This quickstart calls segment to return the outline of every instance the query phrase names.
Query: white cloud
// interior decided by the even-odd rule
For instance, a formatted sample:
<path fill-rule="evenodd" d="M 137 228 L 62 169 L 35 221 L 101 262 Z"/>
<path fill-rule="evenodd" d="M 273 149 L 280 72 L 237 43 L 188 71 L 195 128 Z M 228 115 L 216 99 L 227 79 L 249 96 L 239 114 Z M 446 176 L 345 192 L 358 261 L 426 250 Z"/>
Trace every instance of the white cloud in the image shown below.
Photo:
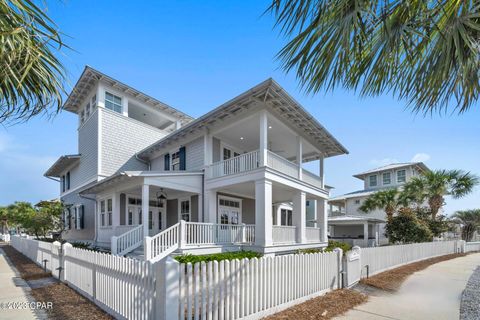
<path fill-rule="evenodd" d="M 423 153 L 417 153 L 412 157 L 411 162 L 425 162 L 429 160 L 431 158 L 429 154 Z"/>
<path fill-rule="evenodd" d="M 369 164 L 375 167 L 379 167 L 387 165 L 394 163 L 396 163 L 400 162 L 396 159 L 392 158 L 385 158 L 381 159 L 373 159 L 369 161 Z"/>

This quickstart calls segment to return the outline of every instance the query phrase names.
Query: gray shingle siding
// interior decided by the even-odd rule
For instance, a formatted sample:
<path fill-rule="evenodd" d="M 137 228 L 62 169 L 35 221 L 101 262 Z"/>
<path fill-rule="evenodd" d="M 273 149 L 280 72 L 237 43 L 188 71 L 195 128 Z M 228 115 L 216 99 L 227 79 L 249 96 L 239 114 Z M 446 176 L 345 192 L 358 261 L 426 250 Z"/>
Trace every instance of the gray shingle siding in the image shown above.
<path fill-rule="evenodd" d="M 109 110 L 104 109 L 102 112 L 101 131 L 102 129 L 101 164 L 101 175 L 109 176 L 119 171 L 134 170 L 147 170 L 146 165 L 135 158 L 135 153 L 152 144 L 166 135 L 166 133 L 148 125 L 141 123 Z"/>
<path fill-rule="evenodd" d="M 97 177 L 98 149 L 98 112 L 95 112 L 82 127 L 79 128 L 78 133 L 78 141 L 79 153 L 81 156 L 78 166 L 71 170 L 71 190 Z"/>
<path fill-rule="evenodd" d="M 95 225 L 95 201 L 80 197 L 76 191 L 60 198 L 67 205 L 84 204 L 84 228 L 79 230 L 75 230 L 73 219 L 72 222 L 72 230 L 65 230 L 62 235 L 63 239 L 71 241 L 94 241 Z M 73 209 L 72 212 L 73 215 Z"/>

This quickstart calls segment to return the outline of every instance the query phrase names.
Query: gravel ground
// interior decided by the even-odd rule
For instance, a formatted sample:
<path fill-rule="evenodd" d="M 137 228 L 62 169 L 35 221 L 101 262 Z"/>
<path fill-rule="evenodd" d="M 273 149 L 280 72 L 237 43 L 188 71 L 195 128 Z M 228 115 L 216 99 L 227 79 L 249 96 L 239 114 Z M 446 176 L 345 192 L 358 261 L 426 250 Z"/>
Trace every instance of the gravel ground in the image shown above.
<path fill-rule="evenodd" d="M 460 310 L 460 320 L 476 320 L 480 319 L 480 267 L 478 267 L 470 277 L 468 281 L 465 289 L 462 296 Z"/>

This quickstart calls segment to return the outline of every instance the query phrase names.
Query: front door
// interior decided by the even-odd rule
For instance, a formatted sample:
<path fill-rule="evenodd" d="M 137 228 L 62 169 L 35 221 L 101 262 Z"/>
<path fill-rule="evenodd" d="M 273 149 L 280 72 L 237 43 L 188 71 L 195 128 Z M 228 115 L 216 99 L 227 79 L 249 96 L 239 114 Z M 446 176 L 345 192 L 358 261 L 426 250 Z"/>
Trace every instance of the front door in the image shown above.
<path fill-rule="evenodd" d="M 241 237 L 241 229 L 237 226 L 242 223 L 241 221 L 241 199 L 226 197 L 219 197 L 219 203 L 218 207 L 219 217 L 219 221 L 221 225 L 219 229 L 218 236 L 218 242 L 223 243 L 229 243 L 238 242 Z"/>
<path fill-rule="evenodd" d="M 150 207 L 149 212 L 149 236 L 153 236 L 157 234 L 163 230 L 166 229 L 166 212 L 165 208 Z"/>

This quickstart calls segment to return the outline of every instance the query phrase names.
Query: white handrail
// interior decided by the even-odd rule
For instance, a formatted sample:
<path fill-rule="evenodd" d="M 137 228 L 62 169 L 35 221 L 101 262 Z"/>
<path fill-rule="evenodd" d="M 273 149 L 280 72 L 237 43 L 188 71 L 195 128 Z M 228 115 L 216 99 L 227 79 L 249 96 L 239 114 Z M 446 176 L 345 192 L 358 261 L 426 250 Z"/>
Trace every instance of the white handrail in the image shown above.
<path fill-rule="evenodd" d="M 211 165 L 206 168 L 207 178 L 213 178 L 225 176 L 242 172 L 253 170 L 259 168 L 259 151 L 255 150 L 229 159 L 220 161 L 215 163 Z"/>
<path fill-rule="evenodd" d="M 154 262 L 158 261 L 162 259 L 179 248 L 179 243 L 182 236 L 182 232 L 181 227 L 184 223 L 184 221 L 179 222 L 174 225 L 166 229 L 152 237 L 146 237 L 145 240 L 144 252 L 145 256 L 145 260 L 149 261 Z"/>
<path fill-rule="evenodd" d="M 186 234 L 185 245 L 221 244 L 250 243 L 254 243 L 255 239 L 255 225 L 249 225 L 241 224 L 237 225 L 229 224 L 219 224 L 196 222 L 186 222 Z"/>
<path fill-rule="evenodd" d="M 278 226 L 274 225 L 276 226 L 272 226 L 272 238 L 274 243 L 295 243 L 296 241 L 296 227 L 294 226 Z"/>
<path fill-rule="evenodd" d="M 273 152 L 269 151 L 267 151 L 267 166 L 278 171 L 295 178 L 298 178 L 299 174 L 299 169 L 298 165 L 288 160 Z"/>
<path fill-rule="evenodd" d="M 112 236 L 111 241 L 111 251 L 113 255 L 123 255 L 134 250 L 142 245 L 143 241 L 143 225 L 140 225 L 118 236 Z"/>

